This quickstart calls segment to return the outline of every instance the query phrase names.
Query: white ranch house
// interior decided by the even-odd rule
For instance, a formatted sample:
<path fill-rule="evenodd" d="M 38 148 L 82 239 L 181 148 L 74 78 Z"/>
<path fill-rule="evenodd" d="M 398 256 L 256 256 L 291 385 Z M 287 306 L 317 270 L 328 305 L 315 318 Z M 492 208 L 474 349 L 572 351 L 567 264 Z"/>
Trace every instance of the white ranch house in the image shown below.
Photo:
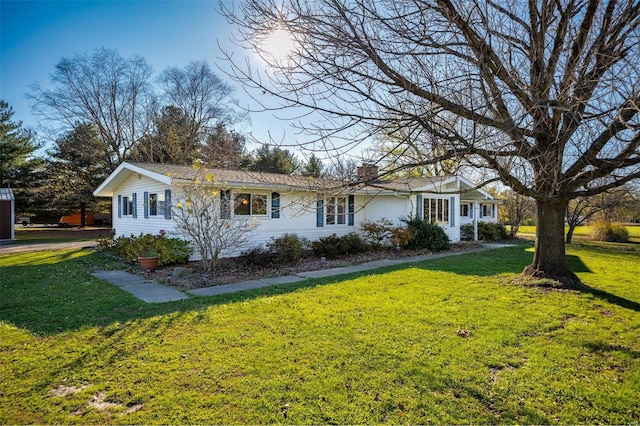
<path fill-rule="evenodd" d="M 359 231 L 359 224 L 366 220 L 375 221 L 385 218 L 397 224 L 404 218 L 417 215 L 440 225 L 454 243 L 460 241 L 460 225 L 481 222 L 497 222 L 499 201 L 464 178 L 455 176 L 401 179 L 390 181 L 373 180 L 372 174 L 377 175 L 377 167 L 363 166 L 358 169 L 363 179 L 368 178 L 368 183 L 347 187 L 342 182 L 297 176 L 230 170 L 209 169 L 224 193 L 236 201 L 232 214 L 259 221 L 260 225 L 252 230 L 249 244 L 225 255 L 232 256 L 252 247 L 265 245 L 272 237 L 278 237 L 285 233 L 292 233 L 313 240 L 333 234 L 341 235 Z M 171 214 L 171 206 L 178 197 L 171 192 L 179 190 L 180 183 L 194 178 L 197 172 L 193 167 L 151 163 L 123 162 L 93 193 L 99 197 L 111 197 L 113 204 L 113 225 L 116 236 L 128 236 L 143 233 L 157 234 L 161 229 L 171 233 L 179 233 Z M 197 252 L 193 260 L 198 258 Z"/>

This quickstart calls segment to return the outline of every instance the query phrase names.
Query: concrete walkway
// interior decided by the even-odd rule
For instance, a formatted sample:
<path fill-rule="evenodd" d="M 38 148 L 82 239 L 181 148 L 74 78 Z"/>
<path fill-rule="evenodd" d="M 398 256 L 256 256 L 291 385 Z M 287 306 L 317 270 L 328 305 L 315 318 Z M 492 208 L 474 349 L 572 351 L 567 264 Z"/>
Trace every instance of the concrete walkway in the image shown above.
<path fill-rule="evenodd" d="M 487 243 L 479 247 L 456 252 L 448 252 L 398 259 L 384 259 L 346 267 L 325 269 L 314 271 L 301 272 L 295 275 L 280 276 L 196 289 L 187 291 L 187 293 L 198 296 L 212 296 L 262 288 L 283 284 L 301 282 L 309 279 L 336 276 L 379 269 L 379 268 L 420 262 L 426 260 L 466 254 L 513 246 L 512 244 L 491 244 Z M 180 300 L 190 298 L 186 294 L 172 287 L 168 287 L 148 280 L 141 276 L 122 271 L 102 271 L 91 275 L 109 282 L 129 292 L 140 299 L 148 303 L 161 303 Z"/>
<path fill-rule="evenodd" d="M 161 303 L 186 299 L 190 298 L 186 294 L 174 288 L 159 284 L 152 281 L 148 280 L 141 276 L 123 271 L 102 271 L 91 274 L 94 276 L 111 283 L 132 294 L 136 297 L 148 303 Z"/>

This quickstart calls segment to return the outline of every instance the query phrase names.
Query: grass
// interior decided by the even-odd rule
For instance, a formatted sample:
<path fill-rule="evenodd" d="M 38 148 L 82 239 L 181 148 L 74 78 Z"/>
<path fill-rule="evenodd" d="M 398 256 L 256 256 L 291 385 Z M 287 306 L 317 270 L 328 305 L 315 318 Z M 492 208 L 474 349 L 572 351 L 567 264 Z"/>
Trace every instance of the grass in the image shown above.
<path fill-rule="evenodd" d="M 0 424 L 29 423 L 233 423 L 636 423 L 640 422 L 640 247 L 633 244 L 597 244 L 578 242 L 568 247 L 571 267 L 592 288 L 586 292 L 552 291 L 513 283 L 512 277 L 531 261 L 532 248 L 524 246 L 427 261 L 414 266 L 278 287 L 222 297 L 202 298 L 157 305 L 148 305 L 87 274 L 95 268 L 118 268 L 117 263 L 89 250 L 15 255 L 0 258 Z"/>
<path fill-rule="evenodd" d="M 592 234 L 592 226 L 577 226 L 574 231 L 574 235 L 573 235 L 575 239 L 589 239 Z M 629 224 L 625 226 L 629 233 L 629 237 L 630 241 L 640 243 L 640 225 L 629 225 Z M 520 226 L 518 232 L 519 235 L 530 237 L 534 237 L 536 232 L 536 226 Z M 565 236 L 568 229 L 568 226 L 565 226 Z"/>

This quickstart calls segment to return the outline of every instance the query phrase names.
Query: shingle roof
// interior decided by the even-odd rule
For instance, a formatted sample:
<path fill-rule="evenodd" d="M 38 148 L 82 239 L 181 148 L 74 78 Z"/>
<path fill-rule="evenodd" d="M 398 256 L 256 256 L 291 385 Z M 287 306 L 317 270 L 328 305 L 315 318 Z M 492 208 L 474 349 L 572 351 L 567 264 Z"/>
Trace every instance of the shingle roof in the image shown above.
<path fill-rule="evenodd" d="M 207 168 L 207 172 L 213 174 L 215 180 L 231 186 L 265 186 L 295 188 L 311 190 L 345 189 L 345 182 L 334 180 L 300 176 L 239 170 Z M 386 190 L 404 192 L 410 192 L 415 189 L 433 186 L 437 187 L 453 178 L 452 176 L 444 176 L 440 177 L 404 178 L 391 181 L 380 181 L 364 184 L 351 184 L 350 191 L 370 191 L 377 192 Z M 198 170 L 191 166 L 185 166 L 157 163 L 150 163 L 128 162 L 130 164 L 152 172 L 178 180 L 190 180 L 198 177 Z"/>
<path fill-rule="evenodd" d="M 338 188 L 344 186 L 343 182 L 333 180 L 299 176 L 261 172 L 254 172 L 239 170 L 234 170 L 207 168 L 207 173 L 211 173 L 216 181 L 231 186 L 250 186 L 254 185 L 259 186 L 297 188 L 303 189 L 318 190 L 330 188 Z M 191 166 L 184 166 L 156 163 L 146 163 L 128 162 L 130 164 L 155 173 L 170 177 L 176 180 L 191 180 L 198 177 L 198 170 Z"/>

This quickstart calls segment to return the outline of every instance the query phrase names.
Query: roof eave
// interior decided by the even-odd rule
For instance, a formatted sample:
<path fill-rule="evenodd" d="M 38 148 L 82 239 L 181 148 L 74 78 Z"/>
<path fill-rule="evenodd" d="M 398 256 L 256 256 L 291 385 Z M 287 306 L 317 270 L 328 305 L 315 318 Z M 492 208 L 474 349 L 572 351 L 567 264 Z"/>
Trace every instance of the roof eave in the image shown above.
<path fill-rule="evenodd" d="M 116 188 L 122 184 L 128 178 L 135 174 L 153 179 L 170 186 L 172 182 L 172 177 L 166 175 L 160 174 L 137 166 L 126 162 L 121 163 L 107 178 L 93 193 L 94 196 L 99 197 L 112 197 Z"/>

